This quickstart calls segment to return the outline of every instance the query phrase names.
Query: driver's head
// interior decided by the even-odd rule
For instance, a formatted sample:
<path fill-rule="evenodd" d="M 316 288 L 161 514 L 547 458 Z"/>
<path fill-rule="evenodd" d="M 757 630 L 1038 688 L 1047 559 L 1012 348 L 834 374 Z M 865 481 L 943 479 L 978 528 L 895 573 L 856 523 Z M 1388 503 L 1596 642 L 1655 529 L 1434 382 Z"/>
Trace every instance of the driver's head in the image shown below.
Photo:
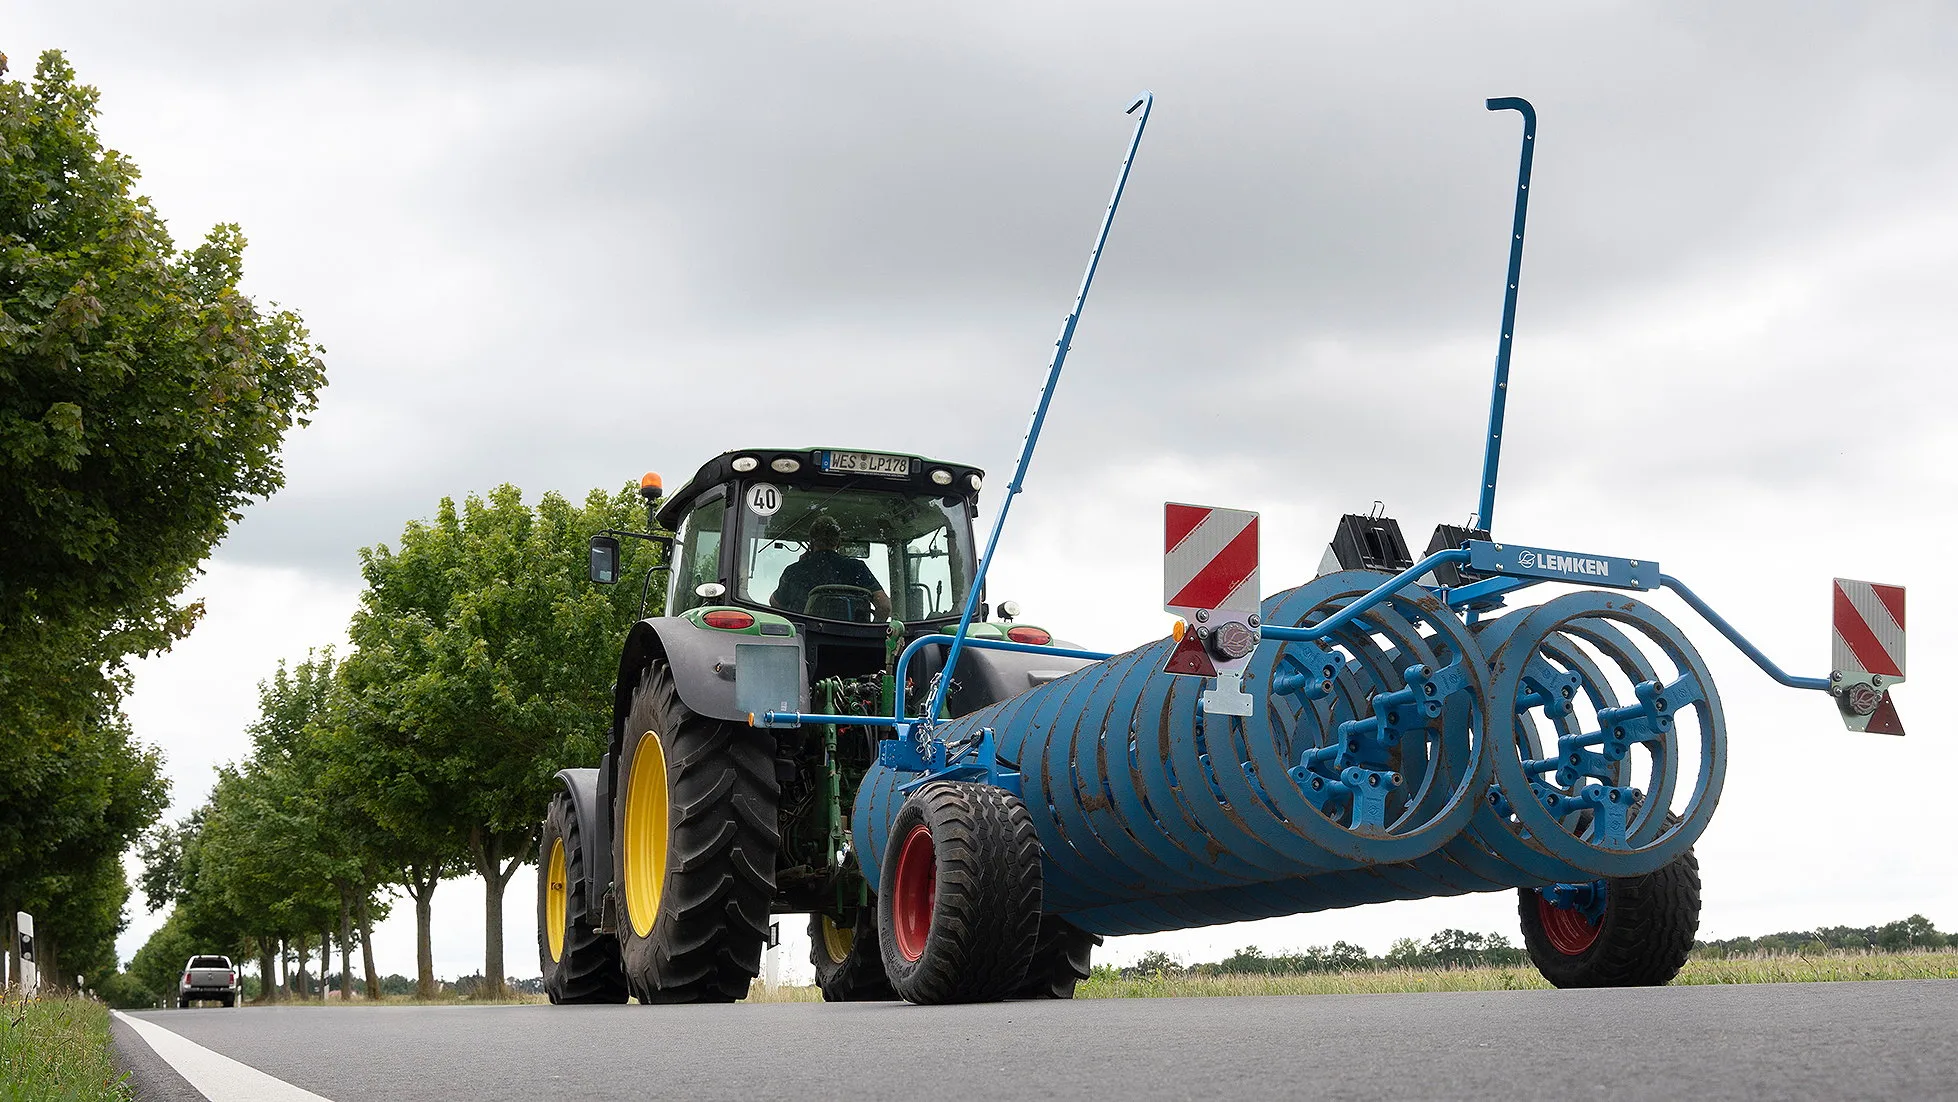
<path fill-rule="evenodd" d="M 831 516 L 824 514 L 816 517 L 810 525 L 809 542 L 814 549 L 829 551 L 835 550 L 841 542 L 841 532 L 839 523 Z"/>

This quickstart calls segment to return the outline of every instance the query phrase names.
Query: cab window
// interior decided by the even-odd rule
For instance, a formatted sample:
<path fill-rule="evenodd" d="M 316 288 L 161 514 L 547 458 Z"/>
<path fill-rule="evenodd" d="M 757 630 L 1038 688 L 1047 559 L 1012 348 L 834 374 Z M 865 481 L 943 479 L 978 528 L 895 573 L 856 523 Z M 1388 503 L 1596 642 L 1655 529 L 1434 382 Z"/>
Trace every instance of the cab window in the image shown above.
<path fill-rule="evenodd" d="M 704 605 L 721 603 L 723 599 L 702 597 L 696 592 L 701 585 L 720 581 L 720 553 L 726 510 L 725 495 L 718 491 L 697 503 L 683 521 L 677 537 L 679 552 L 678 563 L 670 581 L 668 615 L 674 615 Z"/>

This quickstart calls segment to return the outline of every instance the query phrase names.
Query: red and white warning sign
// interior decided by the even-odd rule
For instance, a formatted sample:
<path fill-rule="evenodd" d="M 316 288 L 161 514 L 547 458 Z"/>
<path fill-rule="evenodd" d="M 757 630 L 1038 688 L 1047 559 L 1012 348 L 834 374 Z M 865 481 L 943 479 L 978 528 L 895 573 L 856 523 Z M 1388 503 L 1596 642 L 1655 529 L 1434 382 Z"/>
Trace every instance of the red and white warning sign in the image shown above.
<path fill-rule="evenodd" d="M 1905 587 L 1838 578 L 1833 585 L 1832 689 L 1849 730 L 1900 735 L 1905 733 L 1890 697 L 1889 688 L 1905 680 Z"/>
<path fill-rule="evenodd" d="M 1256 610 L 1259 605 L 1259 513 L 1176 503 L 1165 503 L 1164 609 L 1187 619 L 1198 610 Z"/>
<path fill-rule="evenodd" d="M 1238 688 L 1238 677 L 1258 643 L 1259 573 L 1259 515 L 1255 512 L 1167 502 L 1165 508 L 1164 609 L 1186 620 L 1164 668 L 1169 673 L 1218 678 L 1218 685 L 1203 695 L 1206 709 L 1219 714 L 1249 715 L 1253 701 Z"/>

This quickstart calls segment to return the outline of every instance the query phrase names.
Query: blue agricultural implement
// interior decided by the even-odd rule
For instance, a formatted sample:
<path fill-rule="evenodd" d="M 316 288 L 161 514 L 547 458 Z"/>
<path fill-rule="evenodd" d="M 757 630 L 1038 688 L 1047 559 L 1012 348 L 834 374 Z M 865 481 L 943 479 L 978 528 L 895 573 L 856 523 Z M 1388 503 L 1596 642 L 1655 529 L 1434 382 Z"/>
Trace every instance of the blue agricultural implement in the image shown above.
<path fill-rule="evenodd" d="M 1167 505 L 1165 607 L 1185 617 L 1171 636 L 1116 656 L 1086 651 L 1014 622 L 988 624 L 983 585 L 1014 498 L 1021 490 L 1152 105 L 1145 94 L 1090 259 L 984 550 L 968 568 L 978 472 L 907 458 L 902 480 L 935 466 L 946 475 L 946 584 L 935 588 L 897 553 L 876 581 L 905 587 L 906 627 L 866 581 L 817 585 L 810 605 L 770 613 L 731 547 L 782 538 L 751 474 L 767 452 L 730 453 L 694 479 L 693 498 L 717 502 L 718 571 L 689 571 L 704 524 L 687 519 L 667 618 L 642 622 L 626 646 L 610 750 L 600 770 L 569 770 L 544 832 L 539 939 L 554 1000 L 738 997 L 754 970 L 767 911 L 809 911 L 817 974 L 829 998 L 898 996 L 925 1003 L 1071 994 L 1101 936 L 1178 929 L 1396 900 L 1514 890 L 1529 956 L 1557 986 L 1665 984 L 1683 963 L 1699 919 L 1699 880 L 1692 848 L 1715 812 L 1727 767 L 1726 721 L 1708 666 L 1680 628 L 1636 595 L 1666 588 L 1783 686 L 1830 693 L 1850 730 L 1902 734 L 1888 690 L 1903 679 L 1903 589 L 1837 579 L 1832 676 L 1791 677 L 1655 561 L 1497 541 L 1492 533 L 1536 123 L 1525 100 L 1488 101 L 1523 116 L 1523 137 L 1500 336 L 1477 506 L 1467 525 L 1441 525 L 1417 561 L 1394 520 L 1376 513 L 1341 517 L 1318 577 L 1267 597 L 1257 591 L 1255 515 Z M 878 648 L 876 660 L 841 668 L 841 619 Z M 795 493 L 864 493 L 861 456 L 839 478 Z M 594 579 L 616 581 L 616 532 L 594 541 Z M 730 613 L 750 638 L 701 642 L 714 617 Z M 906 539 L 860 523 L 853 539 L 894 548 Z M 1515 604 L 1523 589 L 1573 585 L 1534 605 Z M 864 615 L 817 614 L 824 590 Z M 782 463 L 830 463 L 819 451 L 775 456 Z M 690 777 L 664 763 L 721 762 Z M 816 794 L 789 808 L 805 777 Z"/>

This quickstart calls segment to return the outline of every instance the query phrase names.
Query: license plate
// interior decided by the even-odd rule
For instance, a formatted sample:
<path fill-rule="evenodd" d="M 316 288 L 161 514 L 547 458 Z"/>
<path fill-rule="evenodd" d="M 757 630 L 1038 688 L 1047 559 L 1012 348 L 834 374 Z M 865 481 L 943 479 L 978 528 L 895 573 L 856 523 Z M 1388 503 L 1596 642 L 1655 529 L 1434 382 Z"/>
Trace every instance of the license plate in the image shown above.
<path fill-rule="evenodd" d="M 909 457 L 869 453 L 841 452 L 828 452 L 825 458 L 824 469 L 832 473 L 866 474 L 886 477 L 909 478 L 911 473 L 911 461 Z"/>

